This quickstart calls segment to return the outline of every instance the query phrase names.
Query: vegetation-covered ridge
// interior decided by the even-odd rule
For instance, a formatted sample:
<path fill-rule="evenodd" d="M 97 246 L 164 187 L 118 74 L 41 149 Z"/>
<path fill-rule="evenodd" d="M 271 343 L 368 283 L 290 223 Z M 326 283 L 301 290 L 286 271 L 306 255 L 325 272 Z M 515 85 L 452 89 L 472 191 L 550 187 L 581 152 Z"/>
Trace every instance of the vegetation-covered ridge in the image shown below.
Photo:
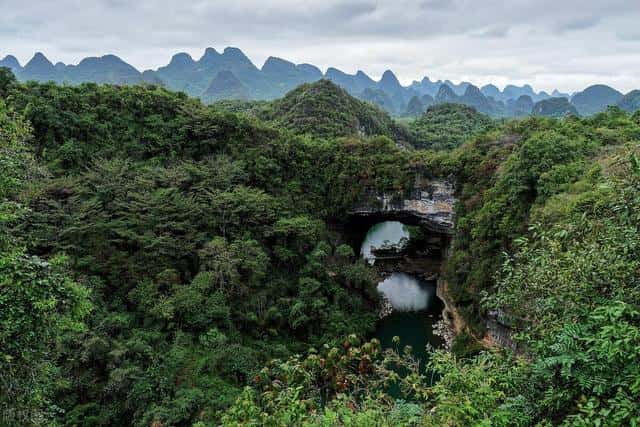
<path fill-rule="evenodd" d="M 440 104 L 428 108 L 426 112 L 410 124 L 411 140 L 415 147 L 434 150 L 448 150 L 459 147 L 472 136 L 484 133 L 498 125 L 489 117 L 476 111 L 473 107 L 457 104 Z"/>
<path fill-rule="evenodd" d="M 158 87 L 36 84 L 20 84 L 4 78 L 1 93 L 2 236 L 0 311 L 1 412 L 9 424 L 128 425 L 186 425 L 198 420 L 215 425 L 221 414 L 267 361 L 339 340 L 350 333 L 368 334 L 376 319 L 378 297 L 371 272 L 331 227 L 368 188 L 391 192 L 410 188 L 413 181 L 407 153 L 386 137 L 317 140 L 292 135 L 243 116 L 223 112 Z"/>
<path fill-rule="evenodd" d="M 426 127 L 423 145 L 440 151 L 402 149 L 378 126 L 368 136 L 346 133 L 343 121 L 291 128 L 277 119 L 292 111 L 305 124 L 305 109 L 284 108 L 266 123 L 256 114 L 231 113 L 155 86 L 59 86 L 55 84 L 19 83 L 5 71 L 0 73 L 0 403 L 1 425 L 135 425 L 140 426 L 277 425 L 405 425 L 636 425 L 640 420 L 640 239 L 640 116 L 614 108 L 589 118 L 533 118 L 496 124 L 455 108 L 436 110 L 439 123 L 454 123 L 456 141 L 440 143 L 446 125 Z M 346 245 L 338 224 L 367 191 L 409 192 L 417 171 L 426 176 L 451 176 L 457 183 L 457 223 L 444 280 L 468 328 L 455 339 L 452 353 L 435 351 L 427 367 L 417 365 L 409 348 L 382 351 L 378 342 L 364 340 L 374 326 L 380 303 L 371 269 Z M 516 350 L 484 351 L 477 341 L 485 335 L 489 315 L 511 330 Z M 237 111 L 265 107 L 236 105 Z"/>
<path fill-rule="evenodd" d="M 271 103 L 269 108 L 265 108 L 258 113 L 259 118 L 273 122 L 277 126 L 286 128 L 300 134 L 311 134 L 322 137 L 354 136 L 355 135 L 364 136 L 385 135 L 396 140 L 408 140 L 406 132 L 391 119 L 389 115 L 376 107 L 372 104 L 358 100 L 350 95 L 343 89 L 328 80 L 320 80 L 319 82 L 302 85 L 286 95 L 282 98 Z"/>
<path fill-rule="evenodd" d="M 222 419 L 228 425 L 256 422 L 260 425 L 308 424 L 313 425 L 522 425 L 636 425 L 640 420 L 640 281 L 638 227 L 640 223 L 640 115 L 631 116 L 615 108 L 589 119 L 531 119 L 505 124 L 498 132 L 476 137 L 438 162 L 458 177 L 459 203 L 456 233 L 445 279 L 459 311 L 464 315 L 469 329 L 457 336 L 451 353 L 435 352 L 426 370 L 417 367 L 408 348 L 382 352 L 376 340 L 362 344 L 352 339 L 337 347 L 269 365 Z M 485 333 L 485 318 L 490 313 L 510 331 L 517 350 L 482 351 L 473 341 Z M 391 398 L 386 391 L 392 382 L 402 390 L 402 399 Z"/>

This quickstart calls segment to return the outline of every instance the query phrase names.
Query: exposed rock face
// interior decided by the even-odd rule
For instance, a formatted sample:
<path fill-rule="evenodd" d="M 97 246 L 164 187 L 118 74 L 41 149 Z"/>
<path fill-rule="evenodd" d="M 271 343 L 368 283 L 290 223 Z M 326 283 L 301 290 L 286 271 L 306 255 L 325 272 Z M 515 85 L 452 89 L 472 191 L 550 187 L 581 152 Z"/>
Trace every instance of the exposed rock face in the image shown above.
<path fill-rule="evenodd" d="M 490 311 L 488 314 L 486 323 L 487 331 L 487 335 L 491 342 L 502 348 L 508 348 L 513 350 L 517 350 L 517 346 L 512 337 L 512 331 L 505 318 L 504 313 L 497 311 Z"/>
<path fill-rule="evenodd" d="M 453 234 L 454 224 L 454 217 L 453 208 L 456 200 L 454 196 L 454 188 L 452 184 L 443 180 L 435 180 L 415 189 L 411 197 L 406 198 L 396 194 L 369 195 L 368 199 L 351 211 L 351 215 L 362 216 L 371 216 L 375 215 L 391 219 L 396 219 L 419 224 L 434 232 L 450 235 Z"/>
<path fill-rule="evenodd" d="M 448 291 L 448 284 L 442 277 L 438 277 L 436 294 L 443 304 L 442 319 L 433 331 L 445 341 L 445 349 L 450 350 L 455 337 L 465 329 L 465 323 L 462 317 L 457 310 L 450 297 Z"/>
<path fill-rule="evenodd" d="M 396 220 L 421 226 L 441 236 L 444 240 L 445 245 L 442 249 L 441 255 L 442 259 L 438 260 L 431 279 L 437 279 L 437 295 L 444 304 L 443 313 L 443 320 L 436 325 L 436 334 L 442 337 L 446 343 L 445 348 L 449 348 L 455 336 L 466 329 L 465 322 L 450 297 L 448 291 L 448 285 L 440 273 L 441 265 L 452 254 L 451 237 L 454 231 L 454 205 L 456 201 L 453 184 L 445 180 L 433 180 L 417 186 L 410 197 L 403 197 L 398 194 L 369 194 L 365 201 L 352 210 L 350 214 L 354 216 L 369 217 L 373 216 L 381 219 Z M 486 336 L 482 337 L 477 337 L 485 346 L 493 348 L 509 348 L 517 351 L 518 347 L 512 337 L 512 331 L 510 323 L 505 314 L 499 311 L 492 311 L 486 317 Z M 379 317 L 389 315 L 388 307 L 384 306 Z"/>

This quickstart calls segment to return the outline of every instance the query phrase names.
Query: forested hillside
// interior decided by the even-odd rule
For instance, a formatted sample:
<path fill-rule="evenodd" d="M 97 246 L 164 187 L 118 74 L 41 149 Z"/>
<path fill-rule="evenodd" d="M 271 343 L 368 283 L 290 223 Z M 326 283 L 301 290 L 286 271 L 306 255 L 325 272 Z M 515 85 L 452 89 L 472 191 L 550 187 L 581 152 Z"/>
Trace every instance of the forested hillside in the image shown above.
<path fill-rule="evenodd" d="M 275 101 L 258 113 L 258 117 L 299 134 L 310 134 L 321 137 L 358 136 L 364 136 L 385 135 L 394 139 L 408 139 L 403 129 L 394 122 L 389 115 L 371 104 L 354 98 L 343 89 L 328 80 L 320 80 L 319 82 L 302 85 L 286 95 L 281 99 Z"/>
<path fill-rule="evenodd" d="M 640 218 L 640 148 L 637 140 L 640 130 L 640 115 L 630 116 L 615 108 L 592 119 L 532 119 L 504 124 L 499 132 L 476 137 L 444 157 L 426 157 L 457 177 L 459 199 L 456 233 L 446 275 L 448 289 L 467 325 L 453 345 L 453 353 L 435 352 L 426 370 L 420 368 L 400 340 L 396 351 L 382 351 L 377 340 L 363 342 L 351 337 L 342 347 L 270 364 L 223 418 L 225 425 L 259 424 L 362 425 L 504 425 L 636 425 L 640 420 L 640 291 L 638 226 Z M 497 312 L 499 321 L 510 328 L 514 346 L 497 349 L 485 331 L 486 315 Z M 385 391 L 392 382 L 402 390 L 402 399 L 392 398 Z"/>
<path fill-rule="evenodd" d="M 378 298 L 371 274 L 329 228 L 327 221 L 340 216 L 366 188 L 401 189 L 411 186 L 407 157 L 388 138 L 316 140 L 298 137 L 252 120 L 223 112 L 157 87 L 21 85 L 5 82 L 2 89 L 3 238 L 1 311 L 2 315 L 2 408 L 37 421 L 63 418 L 68 425 L 148 425 L 157 420 L 169 426 L 201 420 L 213 423 L 268 360 L 330 343 L 352 333 L 364 334 L 373 326 Z M 13 381 L 36 377 L 38 388 L 29 383 Z"/>
<path fill-rule="evenodd" d="M 477 112 L 474 108 L 458 104 L 449 104 L 445 103 L 427 108 L 426 112 L 410 123 L 413 144 L 418 148 L 437 150 L 457 148 L 472 136 L 487 132 L 497 125 L 487 116 Z"/>
<path fill-rule="evenodd" d="M 156 85 L 132 86 L 19 83 L 5 68 L 0 73 L 0 425 L 110 426 L 307 425 L 311 426 L 636 425 L 640 422 L 640 115 L 613 108 L 589 118 L 529 118 L 498 123 L 468 107 L 434 106 L 409 129 L 414 148 L 402 143 L 406 131 L 373 106 L 354 100 L 330 82 L 303 85 L 276 103 L 232 103 L 209 105 Z M 409 348 L 382 351 L 379 340 L 369 340 L 381 306 L 375 271 L 359 257 L 343 234 L 347 214 L 368 192 L 410 194 L 418 171 L 424 176 L 450 178 L 456 187 L 456 226 L 443 277 L 462 324 L 451 351 L 435 350 L 427 367 L 417 364 Z M 485 327 L 491 314 L 510 330 L 514 346 L 497 347 Z"/>

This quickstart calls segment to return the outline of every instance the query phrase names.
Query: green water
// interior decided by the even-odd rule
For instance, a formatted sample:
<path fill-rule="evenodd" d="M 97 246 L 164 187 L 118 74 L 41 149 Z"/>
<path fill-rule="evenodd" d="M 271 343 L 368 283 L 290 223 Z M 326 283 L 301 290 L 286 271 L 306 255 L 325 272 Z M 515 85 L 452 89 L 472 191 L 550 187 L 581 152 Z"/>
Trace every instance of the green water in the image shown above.
<path fill-rule="evenodd" d="M 363 242 L 361 249 L 361 256 L 372 263 L 375 258 L 372 254 L 371 247 L 378 248 L 385 244 L 396 245 L 404 238 L 409 238 L 409 233 L 405 225 L 400 222 L 394 221 L 386 221 L 374 225 L 368 232 Z"/>
<path fill-rule="evenodd" d="M 433 324 L 441 319 L 442 303 L 436 295 L 436 281 L 426 282 L 403 272 L 394 272 L 378 284 L 378 291 L 386 296 L 393 307 L 393 313 L 379 321 L 374 336 L 380 340 L 383 348 L 394 348 L 393 337 L 400 336 L 400 349 L 407 345 L 411 346 L 413 355 L 420 361 L 423 368 L 428 360 L 427 345 L 437 349 L 443 345 L 442 340 L 433 334 Z M 377 248 L 383 243 L 398 243 L 404 236 L 408 239 L 409 235 L 404 224 L 397 222 L 383 222 L 372 227 L 367 234 L 362 246 L 361 255 L 366 259 L 371 259 L 371 246 Z"/>
<path fill-rule="evenodd" d="M 379 321 L 375 334 L 380 341 L 383 348 L 394 348 L 393 337 L 396 336 L 400 337 L 400 349 L 407 345 L 412 347 L 414 356 L 421 361 L 421 366 L 425 365 L 428 359 L 427 345 L 436 348 L 443 346 L 441 339 L 433 334 L 433 325 L 441 318 L 442 304 L 436 295 L 436 282 L 423 282 L 412 276 L 402 273 L 394 273 L 378 285 L 378 290 L 389 299 L 394 309 L 393 313 Z"/>

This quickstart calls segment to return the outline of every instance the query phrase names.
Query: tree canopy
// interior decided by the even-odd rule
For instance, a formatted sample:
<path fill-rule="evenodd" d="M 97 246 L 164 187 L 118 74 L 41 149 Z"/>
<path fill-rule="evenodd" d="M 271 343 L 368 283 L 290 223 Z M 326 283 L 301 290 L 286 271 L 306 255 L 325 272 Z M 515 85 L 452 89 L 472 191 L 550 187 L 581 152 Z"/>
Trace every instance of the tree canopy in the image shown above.
<path fill-rule="evenodd" d="M 397 125 L 374 107 L 349 98 L 327 82 L 302 87 L 275 104 L 232 103 L 210 106 L 157 86 L 21 84 L 0 70 L 0 423 L 12 425 L 132 425 L 149 426 L 268 425 L 636 425 L 640 420 L 640 302 L 638 225 L 640 218 L 640 115 L 613 108 L 591 117 L 533 118 L 497 123 L 467 107 L 437 105 L 411 126 L 418 150 L 400 142 Z M 344 217 L 369 193 L 410 194 L 417 176 L 451 178 L 456 186 L 456 226 L 442 279 L 463 324 L 450 352 L 435 351 L 425 368 L 400 341 L 394 349 L 382 350 L 378 341 L 369 339 L 380 309 L 375 270 L 357 257 L 344 234 Z M 486 323 L 492 312 L 512 332 L 513 348 L 495 348 Z"/>

